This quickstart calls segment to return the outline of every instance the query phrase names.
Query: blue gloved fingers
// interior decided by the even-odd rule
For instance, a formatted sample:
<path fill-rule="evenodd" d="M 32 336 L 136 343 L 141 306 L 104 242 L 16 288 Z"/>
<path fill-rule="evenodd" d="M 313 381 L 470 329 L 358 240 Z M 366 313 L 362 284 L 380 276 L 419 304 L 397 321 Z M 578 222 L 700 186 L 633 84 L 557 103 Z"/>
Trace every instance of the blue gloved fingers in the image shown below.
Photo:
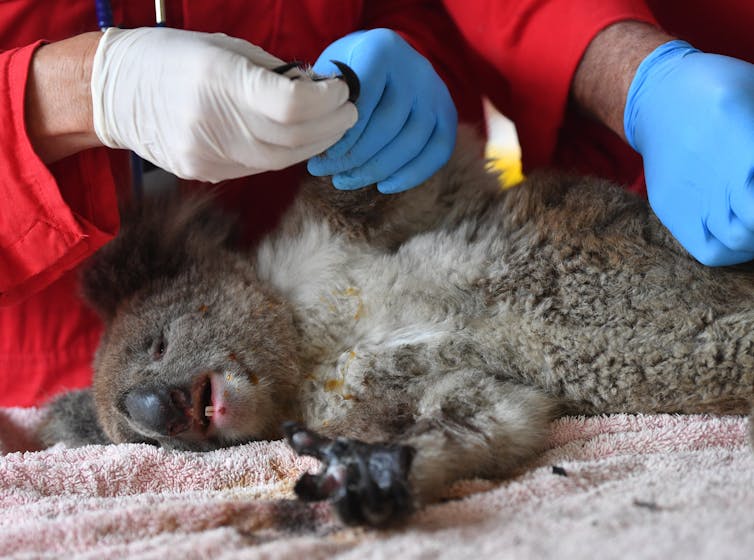
<path fill-rule="evenodd" d="M 339 189 L 356 189 L 380 182 L 387 179 L 419 155 L 431 138 L 436 126 L 436 117 L 432 112 L 423 107 L 415 107 L 399 134 L 382 149 L 375 154 L 364 164 L 334 176 L 333 181 L 334 186 Z"/>
<path fill-rule="evenodd" d="M 310 174 L 317 176 L 332 175 L 349 168 L 347 162 L 351 155 L 350 151 L 361 138 L 368 126 L 374 110 L 382 100 L 383 96 L 391 95 L 386 83 L 368 85 L 368 91 L 362 94 L 356 104 L 359 118 L 355 125 L 346 132 L 341 139 L 324 153 L 309 160 L 307 167 Z M 364 91 L 364 86 L 362 82 L 362 91 Z"/>
<path fill-rule="evenodd" d="M 708 234 L 708 238 L 698 241 L 691 241 L 690 245 L 693 249 L 689 251 L 696 260 L 707 266 L 726 266 L 740 264 L 754 259 L 754 252 L 744 251 L 734 251 L 725 246 L 723 243 Z"/>
<path fill-rule="evenodd" d="M 413 187 L 424 181 L 447 161 L 453 148 L 457 123 L 456 110 L 447 88 L 443 87 L 436 93 L 431 103 L 415 100 L 411 107 L 404 102 L 413 94 L 409 91 L 399 93 L 398 88 L 388 87 L 396 92 L 394 99 L 399 107 L 394 106 L 391 99 L 386 95 L 375 110 L 371 119 L 380 126 L 369 126 L 352 150 L 348 157 L 343 160 L 344 170 L 333 177 L 334 186 L 341 189 L 354 189 L 380 182 L 380 190 L 384 192 L 396 192 Z M 381 141 L 391 129 L 391 120 L 393 128 L 398 125 L 397 135 L 383 147 Z M 423 163 L 402 170 L 422 153 Z M 407 119 L 402 123 L 403 106 L 411 108 Z M 439 145 L 431 150 L 424 150 L 430 143 Z M 400 169 L 402 174 L 388 182 Z M 434 162 L 427 158 L 437 158 Z M 365 160 L 364 155 L 370 155 Z"/>
<path fill-rule="evenodd" d="M 754 231 L 748 229 L 744 223 L 734 214 L 726 209 L 725 213 L 719 212 L 715 212 L 708 216 L 706 223 L 707 228 L 712 236 L 724 245 L 728 249 L 735 252 L 748 251 L 754 251 Z"/>
<path fill-rule="evenodd" d="M 356 103 L 359 117 L 357 123 L 333 146 L 320 156 L 309 160 L 308 169 L 312 175 L 334 175 L 334 184 L 339 188 L 358 188 L 378 181 L 386 192 L 404 190 L 422 182 L 447 161 L 455 141 L 457 118 L 455 107 L 446 86 L 429 62 L 395 32 L 388 29 L 374 29 L 349 35 L 333 43 L 321 55 L 314 67 L 315 72 L 327 74 L 335 69 L 330 60 L 343 60 L 360 78 L 362 93 Z"/>
<path fill-rule="evenodd" d="M 309 172 L 318 176 L 331 175 L 340 171 L 335 161 L 346 156 L 359 139 L 371 120 L 372 114 L 377 106 L 383 103 L 383 97 L 390 94 L 388 81 L 387 60 L 368 48 L 359 51 L 361 43 L 367 43 L 374 32 L 355 32 L 333 43 L 322 53 L 312 68 L 318 74 L 329 75 L 340 71 L 330 60 L 340 60 L 347 64 L 357 75 L 360 81 L 360 95 L 356 102 L 359 118 L 356 124 L 333 146 L 322 156 L 311 160 Z M 344 46 L 348 46 L 348 51 L 343 51 Z"/>
<path fill-rule="evenodd" d="M 675 197 L 677 186 L 670 181 L 664 181 L 666 188 L 658 191 L 654 190 L 649 192 L 649 202 L 660 220 L 683 247 L 698 261 L 707 266 L 723 266 L 742 263 L 754 258 L 754 253 L 737 251 L 732 250 L 723 244 L 708 228 L 702 215 L 705 202 L 699 197 L 697 192 L 688 193 L 682 197 Z"/>
<path fill-rule="evenodd" d="M 688 251 L 703 264 L 719 266 L 741 263 L 754 258 L 754 131 L 754 65 L 729 57 L 704 53 L 681 41 L 671 41 L 655 49 L 639 66 L 628 93 L 624 123 L 627 139 L 643 156 L 648 193 L 652 207 L 662 222 Z"/>
<path fill-rule="evenodd" d="M 750 167 L 749 174 L 741 188 L 733 189 L 730 193 L 729 198 L 731 210 L 745 226 L 748 229 L 754 231 L 754 162 Z"/>
<path fill-rule="evenodd" d="M 732 250 L 719 240 L 715 236 L 702 221 L 690 221 L 670 218 L 662 221 L 673 235 L 694 258 L 706 266 L 725 266 L 743 263 L 754 258 L 754 252 Z M 694 213 L 687 211 L 687 215 L 694 215 Z"/>
<path fill-rule="evenodd" d="M 372 157 L 386 146 L 394 142 L 397 137 L 405 135 L 404 128 L 411 117 L 413 105 L 410 101 L 413 94 L 406 88 L 388 83 L 383 95 L 368 121 L 365 128 L 359 138 L 344 156 L 337 158 L 327 151 L 327 168 L 330 174 L 339 174 L 351 172 L 369 161 Z M 395 171 L 400 165 L 393 165 Z M 431 132 L 431 124 L 430 131 L 426 133 L 427 137 Z M 373 184 L 368 179 L 366 184 Z"/>
<path fill-rule="evenodd" d="M 378 182 L 377 186 L 379 191 L 386 194 L 398 193 L 414 187 L 427 180 L 444 165 L 446 164 L 452 153 L 455 143 L 457 128 L 457 119 L 447 119 L 439 118 L 430 137 L 421 153 L 387 179 L 383 181 Z"/>
<path fill-rule="evenodd" d="M 726 179 L 732 182 L 727 186 L 727 190 L 715 193 L 709 199 L 709 210 L 705 220 L 706 226 L 710 233 L 725 246 L 732 251 L 754 251 L 754 229 L 750 225 L 754 220 L 754 197 L 751 191 L 751 177 L 746 181 L 740 181 L 733 170 L 729 169 L 734 174 Z M 731 162 L 727 167 L 731 168 L 735 164 Z"/>

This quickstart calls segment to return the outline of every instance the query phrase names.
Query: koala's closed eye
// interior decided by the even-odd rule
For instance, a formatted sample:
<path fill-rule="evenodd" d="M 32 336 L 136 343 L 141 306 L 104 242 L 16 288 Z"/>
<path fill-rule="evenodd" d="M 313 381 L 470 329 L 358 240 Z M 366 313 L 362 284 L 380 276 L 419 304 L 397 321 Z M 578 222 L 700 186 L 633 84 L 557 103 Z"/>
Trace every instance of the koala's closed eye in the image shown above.
<path fill-rule="evenodd" d="M 149 356 L 152 361 L 160 361 L 167 351 L 168 345 L 168 338 L 164 329 L 162 329 L 155 334 L 151 334 L 143 339 L 140 346 L 135 347 L 131 350 L 139 354 L 145 354 Z"/>
<path fill-rule="evenodd" d="M 150 345 L 150 350 L 153 361 L 158 361 L 162 359 L 167 350 L 167 344 L 168 346 L 167 338 L 164 331 L 161 331 L 159 335 L 153 339 Z"/>

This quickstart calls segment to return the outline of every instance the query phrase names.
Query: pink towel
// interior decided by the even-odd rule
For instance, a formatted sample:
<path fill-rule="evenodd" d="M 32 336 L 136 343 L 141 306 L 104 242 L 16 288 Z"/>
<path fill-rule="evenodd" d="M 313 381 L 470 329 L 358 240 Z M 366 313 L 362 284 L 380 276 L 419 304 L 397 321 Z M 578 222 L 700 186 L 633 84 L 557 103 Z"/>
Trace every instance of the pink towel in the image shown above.
<path fill-rule="evenodd" d="M 324 505 L 295 502 L 291 488 L 300 473 L 317 467 L 315 460 L 298 458 L 281 442 L 261 442 L 208 453 L 173 452 L 142 445 L 92 446 L 79 449 L 54 448 L 40 451 L 32 435 L 41 413 L 32 409 L 0 409 L 0 524 L 0 554 L 4 557 L 137 558 L 397 558 L 750 558 L 754 550 L 754 461 L 747 442 L 747 420 L 737 417 L 619 415 L 590 418 L 564 418 L 553 425 L 550 449 L 519 474 L 506 481 L 461 481 L 449 489 L 450 500 L 424 509 L 402 527 L 386 531 L 342 527 Z"/>

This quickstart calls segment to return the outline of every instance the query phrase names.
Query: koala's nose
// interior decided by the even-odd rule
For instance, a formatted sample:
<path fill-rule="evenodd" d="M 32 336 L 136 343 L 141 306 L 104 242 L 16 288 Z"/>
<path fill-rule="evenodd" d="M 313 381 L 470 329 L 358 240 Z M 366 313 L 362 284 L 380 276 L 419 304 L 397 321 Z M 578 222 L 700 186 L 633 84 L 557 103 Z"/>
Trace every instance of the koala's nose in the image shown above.
<path fill-rule="evenodd" d="M 187 390 L 176 388 L 138 388 L 127 393 L 123 402 L 126 412 L 131 420 L 148 430 L 166 436 L 175 436 L 191 428 L 190 395 Z"/>

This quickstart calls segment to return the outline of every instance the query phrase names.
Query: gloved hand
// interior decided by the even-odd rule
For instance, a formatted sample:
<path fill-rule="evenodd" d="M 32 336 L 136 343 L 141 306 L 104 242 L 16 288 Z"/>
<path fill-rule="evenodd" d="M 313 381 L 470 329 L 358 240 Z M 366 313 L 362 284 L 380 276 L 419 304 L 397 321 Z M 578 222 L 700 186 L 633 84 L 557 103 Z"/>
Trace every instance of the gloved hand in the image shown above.
<path fill-rule="evenodd" d="M 322 155 L 309 160 L 308 167 L 310 173 L 317 176 L 334 175 L 333 184 L 340 189 L 355 189 L 376 183 L 382 193 L 393 193 L 412 188 L 428 178 L 447 162 L 455 144 L 457 113 L 448 89 L 429 62 L 393 31 L 384 28 L 353 33 L 331 44 L 320 56 L 313 68 L 316 73 L 326 75 L 337 71 L 331 60 L 342 61 L 352 68 L 360 79 L 361 93 L 356 103 L 359 116 L 356 125 L 347 132 L 341 140 Z"/>
<path fill-rule="evenodd" d="M 341 79 L 314 81 L 304 76 L 294 80 L 268 70 L 284 63 L 264 50 L 245 41 L 220 34 L 199 33 L 166 28 L 142 28 L 130 30 L 111 28 L 101 38 L 94 59 L 91 83 L 95 131 L 101 142 L 109 147 L 130 149 L 156 165 L 183 178 L 214 182 L 285 167 L 307 159 L 333 145 L 358 118 L 354 105 L 348 101 L 349 88 Z"/>
<path fill-rule="evenodd" d="M 715 266 L 736 264 L 754 259 L 754 65 L 728 57 L 700 52 L 683 41 L 672 41 L 657 48 L 640 64 L 629 90 L 624 116 L 624 127 L 628 142 L 643 155 L 649 202 L 661 221 L 687 250 L 703 264 Z"/>

